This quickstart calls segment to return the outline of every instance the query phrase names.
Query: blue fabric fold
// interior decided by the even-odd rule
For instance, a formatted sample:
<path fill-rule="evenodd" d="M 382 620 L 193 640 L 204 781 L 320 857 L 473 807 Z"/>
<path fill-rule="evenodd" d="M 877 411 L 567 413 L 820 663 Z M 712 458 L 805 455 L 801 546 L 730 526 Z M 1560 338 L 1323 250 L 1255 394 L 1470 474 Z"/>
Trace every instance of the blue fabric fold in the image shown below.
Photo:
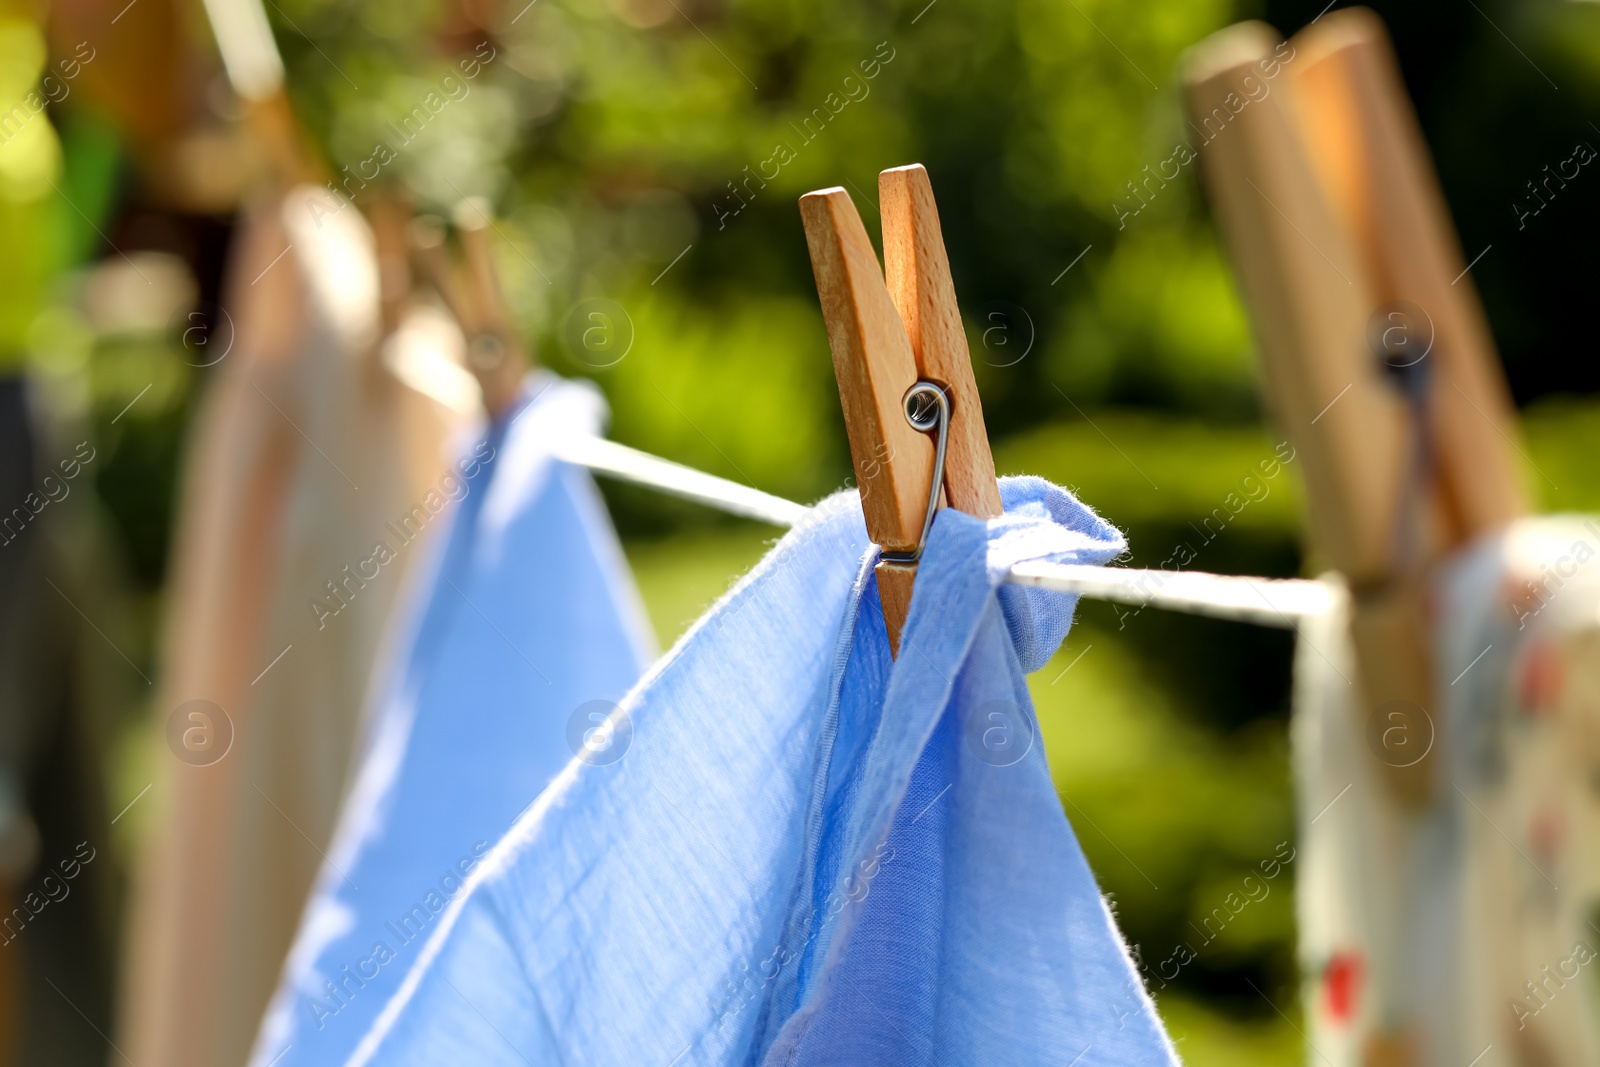
<path fill-rule="evenodd" d="M 598 433 L 605 405 L 593 387 L 540 374 L 530 377 L 518 404 L 463 455 L 463 495 L 433 521 L 449 527 L 398 619 L 400 655 L 384 669 L 351 792 L 252 1054 L 251 1064 L 294 1067 L 343 1063 L 402 981 L 449 905 L 491 847 L 577 751 L 598 763 L 614 757 L 624 741 L 595 727 L 644 672 L 653 645 L 614 532 L 589 474 L 554 460 L 551 445 L 566 436 Z M 390 541 L 409 531 L 391 526 Z"/>
<path fill-rule="evenodd" d="M 632 732 L 626 757 L 605 767 L 574 760 L 497 846 L 436 928 L 428 946 L 350 1064 L 750 1064 L 1161 1065 L 1178 1063 L 1055 795 L 1024 680 L 1065 638 L 1076 598 L 1043 590 L 1000 587 L 1008 568 L 1027 559 L 1103 564 L 1124 551 L 1121 535 L 1066 492 L 1036 478 L 1002 480 L 1005 515 L 986 523 L 947 509 L 937 517 L 921 563 L 899 658 L 891 662 L 872 571 L 875 558 L 854 492 L 827 499 L 692 629 L 620 706 L 614 727 Z"/>

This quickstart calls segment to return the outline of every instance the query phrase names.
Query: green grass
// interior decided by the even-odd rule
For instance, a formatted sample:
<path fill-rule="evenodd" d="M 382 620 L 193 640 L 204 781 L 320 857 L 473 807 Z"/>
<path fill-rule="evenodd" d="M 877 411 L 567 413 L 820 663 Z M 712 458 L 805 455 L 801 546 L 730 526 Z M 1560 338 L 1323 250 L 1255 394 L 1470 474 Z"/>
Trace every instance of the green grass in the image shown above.
<path fill-rule="evenodd" d="M 768 551 L 782 531 L 754 523 L 682 534 L 662 540 L 631 540 L 623 546 L 662 650 L 671 646 L 705 610 Z"/>
<path fill-rule="evenodd" d="M 1269 1020 L 1242 1022 L 1220 1013 L 1202 1002 L 1168 995 L 1158 1002 L 1159 1011 L 1186 1067 L 1297 1067 L 1306 1062 L 1305 1044 L 1290 1020 L 1274 1015 Z M 1281 1004 L 1293 1019 L 1299 1014 L 1290 1004 Z"/>

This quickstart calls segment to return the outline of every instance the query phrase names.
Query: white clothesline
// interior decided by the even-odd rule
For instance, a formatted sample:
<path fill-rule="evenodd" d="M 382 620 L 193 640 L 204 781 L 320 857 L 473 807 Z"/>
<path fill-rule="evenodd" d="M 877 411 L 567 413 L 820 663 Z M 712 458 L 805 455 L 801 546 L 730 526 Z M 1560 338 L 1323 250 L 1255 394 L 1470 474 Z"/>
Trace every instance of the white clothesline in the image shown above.
<path fill-rule="evenodd" d="M 596 472 L 704 504 L 740 516 L 784 527 L 796 525 L 809 509 L 803 505 L 598 437 L 586 436 L 561 440 L 554 450 L 560 459 Z"/>
<path fill-rule="evenodd" d="M 1008 583 L 1049 588 L 1116 603 L 1151 606 L 1270 627 L 1294 628 L 1301 618 L 1321 615 L 1332 609 L 1336 595 L 1324 582 L 1301 579 L 1278 579 L 1145 569 L 1059 564 L 1038 562 L 1018 564 L 1009 572 Z"/>
<path fill-rule="evenodd" d="M 1332 607 L 1334 594 L 1324 583 L 1310 580 L 1230 576 L 1207 573 L 1044 563 L 1018 564 L 1007 578 L 1008 583 L 1053 589 L 1117 603 L 1157 607 L 1266 626 L 1293 628 L 1301 618 L 1323 614 Z M 622 480 L 708 505 L 730 513 L 784 527 L 794 526 L 809 509 L 802 505 L 596 436 L 563 440 L 555 450 L 561 460 Z"/>

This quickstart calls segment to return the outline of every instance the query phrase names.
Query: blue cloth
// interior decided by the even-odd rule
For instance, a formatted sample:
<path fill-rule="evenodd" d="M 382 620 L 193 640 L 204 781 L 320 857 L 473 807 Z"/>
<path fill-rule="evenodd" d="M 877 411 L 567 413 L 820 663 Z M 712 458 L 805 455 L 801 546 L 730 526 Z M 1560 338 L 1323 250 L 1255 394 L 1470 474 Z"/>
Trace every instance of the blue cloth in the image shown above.
<path fill-rule="evenodd" d="M 588 473 L 552 460 L 549 445 L 567 435 L 598 432 L 605 407 L 593 388 L 540 375 L 528 379 L 519 405 L 464 454 L 457 502 L 432 521 L 450 525 L 403 611 L 401 654 L 381 680 L 365 748 L 335 836 L 250 1062 L 278 1066 L 342 1064 L 400 983 L 473 868 L 577 750 L 601 763 L 620 747 L 620 739 L 594 734 L 595 725 L 645 672 L 652 644 L 614 532 Z M 391 524 L 384 538 L 396 546 L 414 527 Z"/>
<path fill-rule="evenodd" d="M 804 1065 L 1168 1065 L 1178 1063 L 1064 815 L 1047 769 L 1023 675 L 1041 666 L 1067 633 L 1076 598 L 998 583 L 1020 561 L 1104 562 L 1123 551 L 1122 537 L 1064 491 L 1035 478 L 1002 481 L 1006 515 L 987 524 L 951 510 L 940 512 L 920 568 L 899 661 L 890 661 L 859 502 L 853 492 L 826 500 L 701 621 L 624 701 L 614 726 L 632 730 L 626 757 L 606 767 L 573 761 L 495 849 L 446 916 L 350 1065 Z"/>

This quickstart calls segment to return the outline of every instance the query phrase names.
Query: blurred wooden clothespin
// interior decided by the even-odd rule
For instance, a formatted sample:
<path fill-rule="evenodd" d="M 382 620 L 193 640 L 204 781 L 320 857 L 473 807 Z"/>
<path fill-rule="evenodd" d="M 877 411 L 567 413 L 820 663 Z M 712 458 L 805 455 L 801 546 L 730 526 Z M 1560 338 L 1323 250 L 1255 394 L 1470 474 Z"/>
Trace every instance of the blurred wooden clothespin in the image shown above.
<path fill-rule="evenodd" d="M 409 199 L 398 190 L 387 188 L 368 198 L 362 208 L 372 229 L 379 281 L 381 337 L 389 337 L 399 328 L 412 295 L 411 238 L 414 213 Z"/>
<path fill-rule="evenodd" d="M 453 259 L 446 246 L 444 228 L 436 219 L 418 219 L 412 226 L 412 243 L 425 272 L 458 323 L 465 338 L 467 364 L 482 389 L 485 408 L 493 418 L 501 415 L 514 402 L 531 359 L 518 338 L 493 259 L 487 203 L 471 198 L 459 204 L 453 216 L 461 252 L 459 259 Z"/>
<path fill-rule="evenodd" d="M 1333 210 L 1352 239 L 1369 279 L 1376 308 L 1368 329 L 1370 343 L 1384 356 L 1407 398 L 1415 473 L 1406 482 L 1422 532 L 1414 546 L 1396 545 L 1388 573 L 1366 586 L 1356 585 L 1352 633 L 1360 662 L 1381 665 L 1394 658 L 1390 650 L 1408 643 L 1407 634 L 1428 632 L 1425 569 L 1445 554 L 1479 536 L 1501 528 L 1529 510 L 1514 454 L 1519 433 L 1509 391 L 1415 114 L 1404 88 L 1398 64 L 1382 21 L 1370 9 L 1354 8 L 1332 13 L 1294 37 L 1302 63 L 1290 71 L 1304 144 Z M 1379 689 L 1368 696 L 1374 703 L 1385 698 Z"/>
<path fill-rule="evenodd" d="M 1514 432 L 1508 398 L 1473 291 L 1459 287 L 1464 266 L 1382 29 L 1370 12 L 1348 11 L 1330 15 L 1286 45 L 1265 23 L 1245 23 L 1220 32 L 1195 48 L 1185 79 L 1192 128 L 1205 140 L 1199 149 L 1207 189 L 1252 312 L 1271 406 L 1304 463 L 1313 544 L 1346 577 L 1355 599 L 1352 627 L 1372 747 L 1397 798 L 1414 806 L 1434 797 L 1437 722 L 1426 593 L 1429 567 L 1465 539 L 1511 521 L 1525 507 L 1508 446 Z"/>
<path fill-rule="evenodd" d="M 241 102 L 247 128 L 268 163 L 272 178 L 278 186 L 285 189 L 304 183 L 321 184 L 327 180 L 328 175 L 308 137 L 296 120 L 284 88 L 280 86 L 268 95 L 260 98 L 244 97 Z"/>
<path fill-rule="evenodd" d="M 811 192 L 800 198 L 800 207 L 839 387 L 849 441 L 868 532 L 884 553 L 876 573 L 892 653 L 896 654 L 910 602 L 916 568 L 935 509 L 943 503 L 983 519 L 1002 513 L 991 453 L 930 182 L 923 166 L 916 164 L 881 172 L 879 182 L 885 267 L 883 271 L 848 192 L 838 187 Z M 942 477 L 935 486 L 936 468 L 942 460 Z"/>
<path fill-rule="evenodd" d="M 207 0 L 204 4 L 230 83 L 242 104 L 246 125 L 268 164 L 274 180 L 284 188 L 305 182 L 321 183 L 327 177 L 291 109 L 284 80 L 284 68 L 263 5 L 257 0 L 234 2 Z"/>

